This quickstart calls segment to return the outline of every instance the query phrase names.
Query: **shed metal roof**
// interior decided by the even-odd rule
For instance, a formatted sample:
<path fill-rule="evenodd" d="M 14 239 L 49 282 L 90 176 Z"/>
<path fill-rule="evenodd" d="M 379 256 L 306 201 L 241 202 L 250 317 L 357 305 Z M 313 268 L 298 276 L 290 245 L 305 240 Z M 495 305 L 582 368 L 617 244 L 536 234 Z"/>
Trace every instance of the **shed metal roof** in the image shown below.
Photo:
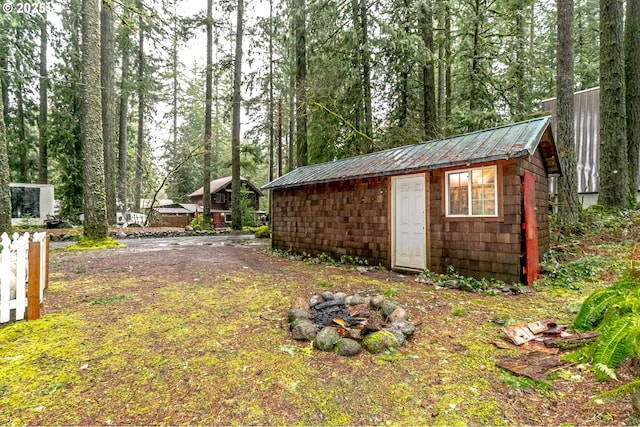
<path fill-rule="evenodd" d="M 522 157 L 528 155 L 532 155 L 542 142 L 542 150 L 549 174 L 560 174 L 560 168 L 550 126 L 550 115 L 531 120 L 419 144 L 400 147 L 325 163 L 299 167 L 265 185 L 261 189 L 270 189 L 340 181 L 349 179 L 366 178 L 437 169 Z"/>

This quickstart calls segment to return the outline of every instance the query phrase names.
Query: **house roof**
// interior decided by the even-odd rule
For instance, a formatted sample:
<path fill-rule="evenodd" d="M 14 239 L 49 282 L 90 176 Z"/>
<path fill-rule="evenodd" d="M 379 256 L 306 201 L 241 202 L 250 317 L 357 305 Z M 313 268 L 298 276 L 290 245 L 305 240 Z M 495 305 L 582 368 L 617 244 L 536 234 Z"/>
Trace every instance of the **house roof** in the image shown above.
<path fill-rule="evenodd" d="M 541 147 L 548 174 L 560 174 L 560 166 L 550 126 L 550 115 L 531 120 L 414 145 L 405 146 L 334 161 L 297 168 L 265 185 L 262 189 L 280 188 L 339 181 L 349 179 L 366 178 L 437 169 L 522 157 L 528 155 L 533 155 L 537 148 Z"/>
<path fill-rule="evenodd" d="M 213 194 L 223 189 L 232 182 L 232 176 L 226 176 L 228 177 L 219 178 L 210 182 L 210 193 Z M 259 195 L 263 195 L 262 194 L 259 189 L 252 184 L 247 178 L 240 177 L 242 183 L 246 183 L 251 189 Z M 189 197 L 202 196 L 204 192 L 204 187 L 200 187 L 200 188 L 189 195 Z"/>

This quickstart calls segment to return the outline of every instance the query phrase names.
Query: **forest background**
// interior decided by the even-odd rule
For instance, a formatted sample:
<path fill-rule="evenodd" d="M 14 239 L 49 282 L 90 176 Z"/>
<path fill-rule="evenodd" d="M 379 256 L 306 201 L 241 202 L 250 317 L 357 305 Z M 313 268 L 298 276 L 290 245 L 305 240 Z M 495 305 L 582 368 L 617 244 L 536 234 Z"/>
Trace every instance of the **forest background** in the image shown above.
<path fill-rule="evenodd" d="M 242 1 L 104 0 L 101 10 L 100 39 L 103 140 L 107 218 L 113 224 L 116 209 L 140 210 L 140 199 L 151 198 L 166 177 L 162 195 L 177 202 L 188 201 L 187 195 L 203 185 L 203 167 L 212 179 L 232 174 L 232 106 L 238 15 L 244 25 L 241 85 L 242 131 L 239 147 L 240 173 L 260 186 L 298 166 L 332 160 L 527 119 L 539 115 L 540 100 L 557 96 L 557 2 L 545 0 L 462 0 L 458 1 L 404 0 L 265 0 L 248 2 L 243 15 L 238 13 Z M 62 200 L 62 215 L 74 219 L 83 211 L 82 101 L 81 54 L 81 0 L 64 0 L 4 2 L 0 19 L 0 76 L 4 122 L 11 182 L 55 183 L 56 197 Z M 575 0 L 573 17 L 574 92 L 599 85 L 600 7 L 599 0 Z M 206 56 L 206 46 L 200 41 L 211 24 L 211 127 L 206 130 L 206 64 L 184 53 Z M 209 167 L 202 161 L 210 152 Z"/>

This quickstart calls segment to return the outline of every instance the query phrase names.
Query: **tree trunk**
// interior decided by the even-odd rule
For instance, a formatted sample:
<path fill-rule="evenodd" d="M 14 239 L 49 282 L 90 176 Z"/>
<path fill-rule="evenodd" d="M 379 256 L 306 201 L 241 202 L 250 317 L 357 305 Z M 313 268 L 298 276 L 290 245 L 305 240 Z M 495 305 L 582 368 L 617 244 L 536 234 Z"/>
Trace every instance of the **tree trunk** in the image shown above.
<path fill-rule="evenodd" d="M 422 68 L 423 100 L 423 130 L 426 140 L 435 139 L 437 134 L 436 115 L 435 82 L 435 73 L 433 59 L 434 44 L 432 22 L 432 7 L 431 0 L 426 0 L 422 3 L 421 18 L 422 36 L 425 49 L 430 53 L 429 58 Z"/>
<path fill-rule="evenodd" d="M 84 210 L 84 236 L 90 239 L 97 240 L 106 238 L 108 229 L 106 217 L 106 203 L 104 174 L 101 112 L 100 71 L 100 21 L 99 16 L 100 4 L 99 0 L 82 0 L 82 60 L 81 64 L 82 86 L 82 142 Z"/>
<path fill-rule="evenodd" d="M 363 100 L 364 116 L 364 132 L 370 139 L 367 140 L 367 144 L 364 151 L 371 152 L 374 150 L 373 141 L 373 122 L 371 84 L 371 56 L 369 47 L 368 32 L 368 9 L 366 0 L 360 0 L 360 43 L 361 51 L 360 55 L 362 74 Z"/>
<path fill-rule="evenodd" d="M 234 65 L 233 95 L 232 116 L 232 220 L 232 229 L 237 230 L 242 230 L 241 193 L 240 168 L 240 125 L 241 93 L 242 65 L 243 23 L 243 15 L 244 7 L 243 0 L 237 0 L 237 18 Z"/>
<path fill-rule="evenodd" d="M 128 125 L 129 93 L 128 87 L 129 71 L 129 51 L 130 47 L 129 38 L 129 31 L 127 27 L 123 28 L 122 55 L 122 68 L 120 88 L 119 121 L 118 150 L 118 201 L 123 211 L 127 211 L 127 177 Z M 128 15 L 125 11 L 125 20 Z"/>
<path fill-rule="evenodd" d="M 138 118 L 135 177 L 134 188 L 134 208 L 135 212 L 140 212 L 141 208 L 141 192 L 143 168 L 144 132 L 145 95 L 144 71 L 145 65 L 144 42 L 145 38 L 144 35 L 143 20 L 142 15 L 139 15 L 139 24 L 138 29 L 139 35 L 138 58 L 137 88 L 138 94 Z M 136 7 L 142 11 L 142 0 L 137 0 Z"/>
<path fill-rule="evenodd" d="M 3 51 L 4 55 L 0 56 L 0 81 L 2 88 L 1 93 L 3 108 L 3 113 L 2 117 L 4 121 L 6 127 L 9 123 L 9 100 L 8 79 L 9 81 L 8 72 L 8 60 L 6 56 L 8 52 L 4 52 Z"/>
<path fill-rule="evenodd" d="M 22 55 L 16 55 L 15 61 L 16 75 L 20 77 L 16 79 L 16 116 L 16 121 L 15 123 L 19 140 L 17 145 L 19 156 L 19 174 L 18 176 L 19 182 L 30 182 L 29 175 L 28 152 L 28 145 L 26 139 L 25 121 L 24 112 L 24 93 L 22 59 Z M 22 38 L 22 32 L 20 28 L 16 28 L 16 41 L 20 41 Z"/>
<path fill-rule="evenodd" d="M 600 7 L 600 146 L 600 175 L 598 203 L 606 208 L 621 208 L 627 204 L 629 190 L 626 120 L 624 66 L 622 33 L 623 13 L 621 0 L 600 0 Z"/>
<path fill-rule="evenodd" d="M 12 229 L 11 224 L 11 203 L 10 180 L 8 154 L 4 117 L 4 102 L 0 102 L 0 107 L 0 234 L 4 232 L 11 233 Z M 4 88 L 2 80 L 0 78 L 0 89 Z"/>
<path fill-rule="evenodd" d="M 627 2 L 624 45 L 625 49 L 626 106 L 627 110 L 627 146 L 629 169 L 629 196 L 633 204 L 635 204 L 638 191 L 638 177 L 640 142 L 640 57 L 638 53 L 640 50 L 640 2 L 629 0 Z"/>
<path fill-rule="evenodd" d="M 39 72 L 40 76 L 39 81 L 39 112 L 38 123 L 39 141 L 38 182 L 42 184 L 48 183 L 48 146 L 46 126 L 47 126 L 48 103 L 47 94 L 48 85 L 47 72 L 47 18 L 45 9 L 40 26 L 40 57 Z"/>
<path fill-rule="evenodd" d="M 282 121 L 283 109 L 282 100 L 281 96 L 278 100 L 278 122 L 277 127 L 278 131 L 278 158 L 277 173 L 277 177 L 282 176 L 283 172 L 283 126 Z"/>
<path fill-rule="evenodd" d="M 115 148 L 115 118 L 113 62 L 114 50 L 114 29 L 113 14 L 111 3 L 104 0 L 102 0 L 102 8 L 100 13 L 101 49 L 101 72 L 102 94 L 102 117 L 103 135 L 105 180 L 106 186 L 105 190 L 106 194 L 107 222 L 111 224 L 116 224 L 116 187 L 114 184 L 116 181 Z"/>
<path fill-rule="evenodd" d="M 297 164 L 298 167 L 306 165 L 308 161 L 307 128 L 306 107 L 306 78 L 307 74 L 306 57 L 306 0 L 295 0 L 294 14 L 296 50 L 296 119 L 296 142 Z"/>
<path fill-rule="evenodd" d="M 573 0 L 562 0 L 557 3 L 558 12 L 557 25 L 558 39 L 557 92 L 557 149 L 563 175 L 558 180 L 558 219 L 562 227 L 570 229 L 579 218 L 579 203 L 577 195 L 577 179 L 576 156 L 574 137 L 574 97 L 573 33 Z"/>
<path fill-rule="evenodd" d="M 451 101 L 452 95 L 452 67 L 451 62 L 452 58 L 451 47 L 451 12 L 448 3 L 445 6 L 445 50 L 444 54 L 445 70 L 445 84 L 444 105 L 445 103 L 444 112 L 444 117 L 442 121 L 446 130 L 449 126 L 452 114 L 452 105 Z"/>
<path fill-rule="evenodd" d="M 207 41 L 207 55 L 206 70 L 205 93 L 205 110 L 204 133 L 203 177 L 203 217 L 202 228 L 208 231 L 211 227 L 211 193 L 210 189 L 211 175 L 211 162 L 212 118 L 212 72 L 213 62 L 212 58 L 213 44 L 213 19 L 212 14 L 213 0 L 207 0 L 207 7 L 206 29 Z"/>

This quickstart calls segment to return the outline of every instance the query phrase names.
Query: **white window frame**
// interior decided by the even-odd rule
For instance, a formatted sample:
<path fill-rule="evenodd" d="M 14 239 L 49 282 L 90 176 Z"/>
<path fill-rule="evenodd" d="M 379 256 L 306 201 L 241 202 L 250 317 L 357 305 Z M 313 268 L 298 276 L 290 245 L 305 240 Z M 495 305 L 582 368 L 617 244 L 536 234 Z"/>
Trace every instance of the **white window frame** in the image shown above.
<path fill-rule="evenodd" d="M 482 217 L 498 217 L 498 200 L 499 196 L 498 189 L 498 172 L 496 164 L 491 166 L 485 166 L 470 168 L 449 171 L 445 173 L 445 207 L 446 217 L 455 218 L 462 218 L 473 217 L 477 218 Z M 481 215 L 472 213 L 472 209 L 473 205 L 472 200 L 472 192 L 471 177 L 472 171 L 484 170 L 487 169 L 494 169 L 494 192 L 495 196 L 494 201 L 494 214 L 483 214 Z M 450 211 L 450 193 L 449 184 L 450 180 L 448 176 L 456 174 L 464 173 L 468 172 L 468 180 L 469 184 L 467 188 L 468 194 L 468 214 L 452 214 Z"/>

